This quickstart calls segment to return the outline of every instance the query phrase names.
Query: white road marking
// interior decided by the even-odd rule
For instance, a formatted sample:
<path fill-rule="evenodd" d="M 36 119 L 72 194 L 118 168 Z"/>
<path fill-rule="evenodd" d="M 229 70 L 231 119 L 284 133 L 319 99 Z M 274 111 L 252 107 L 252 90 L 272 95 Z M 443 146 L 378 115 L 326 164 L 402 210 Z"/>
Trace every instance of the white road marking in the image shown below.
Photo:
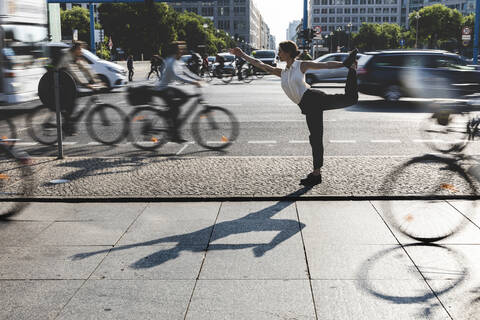
<path fill-rule="evenodd" d="M 278 142 L 271 140 L 272 141 L 265 140 L 267 141 L 248 141 L 249 144 L 275 144 Z"/>
<path fill-rule="evenodd" d="M 290 140 L 289 143 L 295 144 L 299 144 L 308 143 L 310 142 L 307 140 Z"/>
<path fill-rule="evenodd" d="M 186 144 L 175 154 L 178 155 L 186 149 L 186 148 L 192 144 L 194 143 L 188 143 Z"/>
<path fill-rule="evenodd" d="M 94 146 L 101 145 L 101 143 L 99 142 L 90 142 L 86 144 L 89 145 L 93 145 Z"/>
<path fill-rule="evenodd" d="M 15 145 L 20 146 L 31 146 L 38 145 L 38 143 L 36 142 L 16 142 Z"/>
<path fill-rule="evenodd" d="M 74 145 L 78 143 L 79 142 L 64 142 L 61 144 L 66 145 Z"/>
<path fill-rule="evenodd" d="M 372 143 L 402 143 L 400 142 L 402 141 L 393 139 L 391 140 L 371 140 Z"/>
<path fill-rule="evenodd" d="M 356 140 L 329 140 L 330 143 L 356 143 Z"/>
<path fill-rule="evenodd" d="M 437 139 L 414 139 L 413 142 L 416 143 L 426 143 L 430 142 L 435 143 L 439 143 L 443 142 L 443 140 Z"/>

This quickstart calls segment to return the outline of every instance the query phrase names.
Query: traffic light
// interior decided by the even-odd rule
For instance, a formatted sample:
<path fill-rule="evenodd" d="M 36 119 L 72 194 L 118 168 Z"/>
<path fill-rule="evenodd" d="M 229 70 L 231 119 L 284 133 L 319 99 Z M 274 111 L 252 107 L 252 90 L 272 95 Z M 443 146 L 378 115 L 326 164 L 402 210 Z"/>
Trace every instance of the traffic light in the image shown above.
<path fill-rule="evenodd" d="M 316 35 L 316 33 L 314 29 L 309 29 L 308 32 L 309 30 L 309 35 L 308 39 L 310 40 L 314 39 L 314 38 Z"/>
<path fill-rule="evenodd" d="M 305 30 L 301 29 L 303 30 L 299 30 L 298 33 L 298 38 L 303 39 L 305 39 Z"/>

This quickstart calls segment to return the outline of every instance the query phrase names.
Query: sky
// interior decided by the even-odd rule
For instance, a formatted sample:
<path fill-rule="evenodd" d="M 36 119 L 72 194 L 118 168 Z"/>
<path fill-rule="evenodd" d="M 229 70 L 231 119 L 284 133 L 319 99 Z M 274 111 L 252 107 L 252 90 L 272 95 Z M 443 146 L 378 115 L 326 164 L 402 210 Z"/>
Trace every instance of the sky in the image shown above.
<path fill-rule="evenodd" d="M 259 10 L 270 29 L 271 34 L 275 35 L 277 46 L 280 41 L 286 40 L 286 30 L 290 22 L 294 20 L 300 20 L 303 16 L 303 0 L 254 0 L 255 5 Z"/>

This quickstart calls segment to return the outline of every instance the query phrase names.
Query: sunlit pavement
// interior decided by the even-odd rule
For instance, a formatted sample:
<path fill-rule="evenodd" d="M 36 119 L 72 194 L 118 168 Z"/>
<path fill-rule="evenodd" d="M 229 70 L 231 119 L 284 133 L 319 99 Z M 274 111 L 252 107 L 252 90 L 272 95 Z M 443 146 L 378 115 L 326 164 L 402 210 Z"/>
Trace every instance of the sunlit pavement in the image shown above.
<path fill-rule="evenodd" d="M 385 223 L 381 201 L 309 201 L 283 202 L 262 202 L 90 203 L 34 203 L 10 221 L 0 224 L 0 304 L 0 318 L 20 319 L 236 319 L 474 319 L 478 315 L 480 236 L 478 212 L 465 212 L 466 201 L 450 201 L 439 204 L 453 207 L 470 219 L 464 229 L 434 246 L 420 245 L 394 231 Z"/>

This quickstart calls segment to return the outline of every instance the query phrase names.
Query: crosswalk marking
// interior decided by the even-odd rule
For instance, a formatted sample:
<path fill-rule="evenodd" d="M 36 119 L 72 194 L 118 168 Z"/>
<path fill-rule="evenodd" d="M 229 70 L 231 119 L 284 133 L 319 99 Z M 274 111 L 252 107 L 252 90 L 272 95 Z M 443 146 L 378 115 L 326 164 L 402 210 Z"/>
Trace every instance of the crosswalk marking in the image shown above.
<path fill-rule="evenodd" d="M 402 141 L 393 139 L 391 140 L 372 140 L 369 142 L 376 143 L 402 143 L 400 142 Z"/>
<path fill-rule="evenodd" d="M 333 143 L 356 143 L 356 140 L 331 140 L 328 142 Z"/>
<path fill-rule="evenodd" d="M 248 141 L 249 144 L 276 144 L 277 142 L 278 141 L 270 140 L 266 140 L 264 141 Z"/>
<path fill-rule="evenodd" d="M 289 143 L 295 144 L 299 144 L 308 143 L 310 142 L 307 140 L 290 140 Z"/>

